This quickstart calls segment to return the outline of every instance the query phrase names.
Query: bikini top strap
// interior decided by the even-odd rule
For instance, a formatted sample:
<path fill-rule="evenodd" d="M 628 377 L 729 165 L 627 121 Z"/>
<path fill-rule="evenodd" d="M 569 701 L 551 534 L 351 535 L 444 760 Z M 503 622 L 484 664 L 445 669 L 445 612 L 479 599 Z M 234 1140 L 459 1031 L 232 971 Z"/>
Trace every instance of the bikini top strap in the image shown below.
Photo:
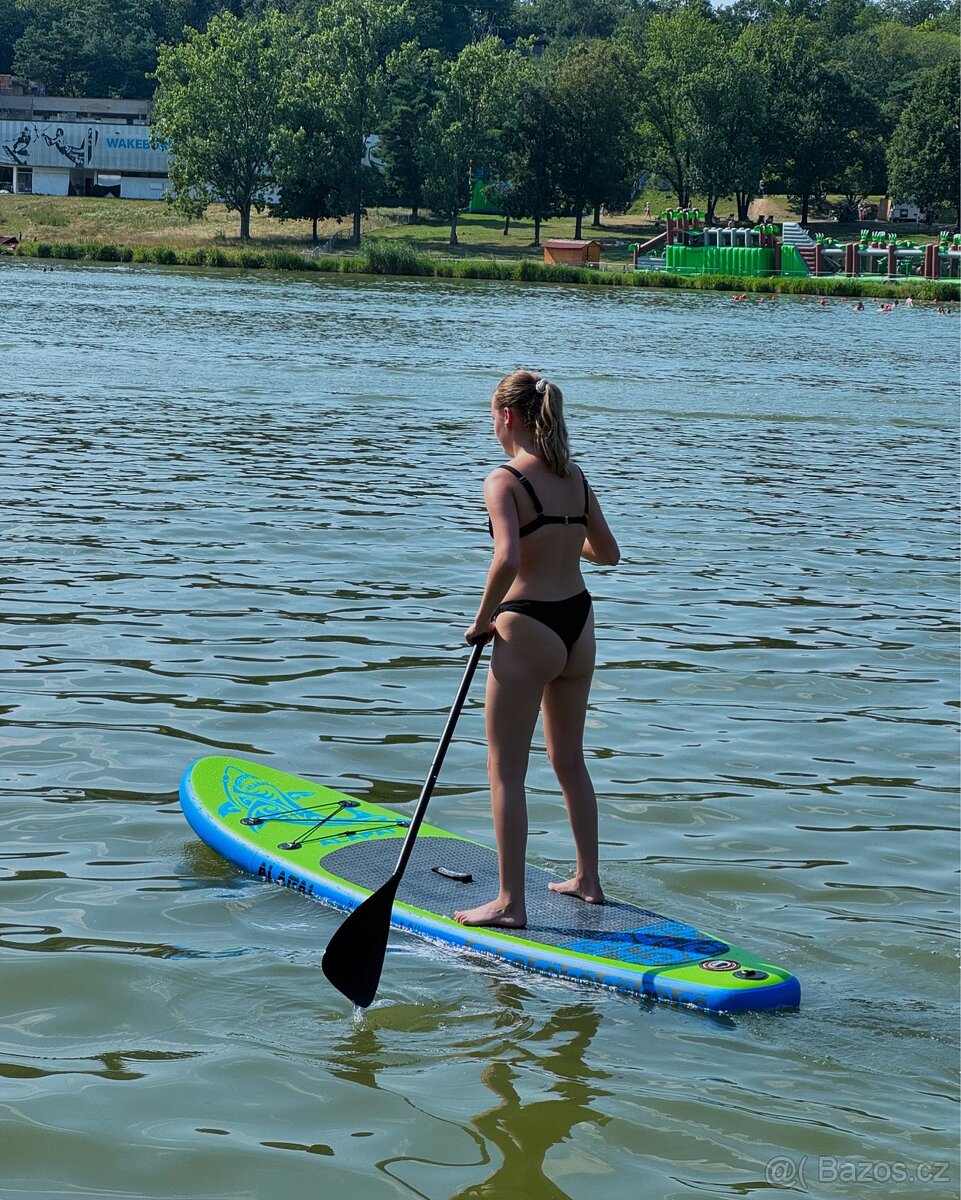
<path fill-rule="evenodd" d="M 578 465 L 578 470 L 580 470 L 584 487 L 584 516 L 587 517 L 589 513 L 589 503 L 590 495 L 588 482 L 582 469 Z"/>
<path fill-rule="evenodd" d="M 534 506 L 536 514 L 539 516 L 544 512 L 543 507 L 533 487 L 528 479 L 520 472 L 515 468 L 508 464 L 500 464 L 500 469 L 504 469 L 513 475 L 522 485 L 528 494 Z"/>

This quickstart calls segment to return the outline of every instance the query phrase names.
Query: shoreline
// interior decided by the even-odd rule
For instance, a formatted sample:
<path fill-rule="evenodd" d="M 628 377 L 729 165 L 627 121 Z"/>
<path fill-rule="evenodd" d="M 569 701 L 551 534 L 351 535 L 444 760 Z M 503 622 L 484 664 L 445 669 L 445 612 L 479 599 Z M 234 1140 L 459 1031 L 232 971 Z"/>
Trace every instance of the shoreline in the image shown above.
<path fill-rule="evenodd" d="M 640 272 L 629 269 L 593 269 L 548 265 L 536 259 L 442 258 L 431 256 L 398 239 L 367 241 L 356 255 L 312 255 L 300 251 L 236 249 L 217 246 L 178 248 L 168 245 L 126 245 L 98 241 L 68 242 L 22 241 L 13 252 L 12 257 L 67 262 L 135 263 L 144 265 L 351 274 L 407 278 L 469 279 L 514 282 L 540 282 L 597 287 L 630 287 L 851 298 L 907 299 L 936 302 L 961 300 L 961 281 L 954 279 L 931 280 L 911 277 L 895 281 L 883 278 L 831 276 L 809 277 L 745 277 L 714 275 L 684 276 L 663 272 Z"/>

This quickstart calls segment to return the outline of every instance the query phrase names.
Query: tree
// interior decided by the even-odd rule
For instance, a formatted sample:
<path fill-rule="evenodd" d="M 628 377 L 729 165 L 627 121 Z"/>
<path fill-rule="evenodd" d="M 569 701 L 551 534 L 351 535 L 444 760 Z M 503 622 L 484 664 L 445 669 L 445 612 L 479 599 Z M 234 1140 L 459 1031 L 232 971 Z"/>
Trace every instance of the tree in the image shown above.
<path fill-rule="evenodd" d="M 718 32 L 714 21 L 690 8 L 679 8 L 675 12 L 654 15 L 644 31 L 640 55 L 642 64 L 638 81 L 641 132 L 646 166 L 672 186 L 679 204 L 685 207 L 690 203 L 692 182 L 693 114 L 684 82 L 709 69 L 719 47 Z"/>
<path fill-rule="evenodd" d="M 556 105 L 561 143 L 559 154 L 559 189 L 575 218 L 575 238 L 580 239 L 584 209 L 620 201 L 624 195 L 634 156 L 633 105 L 628 81 L 636 75 L 637 65 L 630 50 L 618 42 L 598 42 L 573 44 L 557 62 L 552 74 L 553 97 Z"/>
<path fill-rule="evenodd" d="M 312 242 L 318 242 L 318 221 L 337 214 L 336 130 L 326 107 L 326 75 L 312 71 L 308 45 L 301 43 L 294 52 L 292 66 L 282 77 L 278 126 L 271 140 L 271 154 L 273 174 L 279 195 L 271 207 L 272 214 L 283 220 L 309 219 L 312 223 Z"/>
<path fill-rule="evenodd" d="M 958 43 L 957 30 L 952 34 L 937 28 L 912 28 L 892 20 L 876 20 L 870 26 L 860 29 L 844 40 L 839 49 L 838 64 L 858 90 L 869 96 L 877 107 L 876 127 L 880 137 L 889 140 L 912 93 L 921 72 L 945 62 L 958 63 Z"/>
<path fill-rule="evenodd" d="M 918 26 L 929 20 L 935 20 L 946 11 L 950 9 L 950 5 L 945 3 L 941 0 L 884 0 L 880 7 L 883 14 L 889 14 L 895 20 L 909 26 Z M 956 36 L 957 30 L 957 23 L 954 27 Z"/>
<path fill-rule="evenodd" d="M 11 73 L 13 69 L 15 46 L 25 29 L 27 22 L 27 15 L 17 0 L 0 0 L 0 73 Z"/>
<path fill-rule="evenodd" d="M 505 130 L 504 182 L 501 194 L 501 206 L 506 218 L 531 218 L 534 222 L 534 246 L 540 245 L 540 229 L 542 221 L 556 211 L 561 202 L 560 181 L 560 161 L 562 146 L 559 111 L 555 101 L 552 76 L 541 60 L 514 55 L 517 87 Z"/>
<path fill-rule="evenodd" d="M 921 209 L 935 209 L 941 205 L 953 206 L 960 225 L 959 193 L 961 166 L 959 151 L 959 105 L 961 101 L 957 68 L 948 62 L 922 74 L 895 130 L 888 151 L 889 189 L 892 196 L 902 200 L 913 200 Z"/>
<path fill-rule="evenodd" d="M 751 28 L 744 33 L 745 44 L 767 73 L 769 102 L 764 130 L 766 174 L 771 180 L 770 191 L 778 187 L 799 201 L 802 222 L 807 222 L 811 201 L 822 197 L 828 183 L 840 174 L 848 133 L 859 124 L 862 114 L 860 100 L 845 75 L 830 64 L 827 45 L 818 39 L 815 26 L 808 19 L 778 16 L 762 28 Z"/>
<path fill-rule="evenodd" d="M 407 0 L 406 7 L 410 12 L 412 23 L 409 35 L 425 49 L 437 49 L 444 59 L 455 59 L 467 45 L 490 36 L 498 36 L 512 23 L 512 0 Z"/>
<path fill-rule="evenodd" d="M 613 34 L 619 22 L 625 18 L 633 7 L 629 0 L 536 0 L 532 15 L 538 29 L 552 39 L 564 39 L 575 40 L 608 38 Z"/>
<path fill-rule="evenodd" d="M 385 165 L 384 187 L 387 194 L 401 199 L 411 207 L 411 218 L 416 218 L 423 201 L 424 175 L 424 150 L 422 142 L 428 118 L 436 102 L 439 85 L 440 59 L 437 50 L 424 50 L 415 42 L 407 42 L 387 58 L 385 69 L 385 92 L 378 129 L 381 139 L 380 151 Z"/>
<path fill-rule="evenodd" d="M 740 220 L 746 219 L 751 198 L 755 194 L 764 166 L 760 142 L 765 117 L 767 98 L 764 76 L 760 67 L 746 54 L 740 40 L 728 48 L 718 36 L 716 48 L 705 67 L 679 83 L 689 115 L 688 131 L 690 158 L 689 177 L 692 188 L 706 197 L 707 223 L 714 224 L 716 202 L 723 196 L 735 195 Z"/>
<path fill-rule="evenodd" d="M 158 88 L 154 106 L 153 136 L 171 144 L 170 172 L 175 206 L 190 216 L 202 216 L 207 206 L 218 199 L 240 216 L 240 238 L 249 239 L 251 209 L 264 210 L 272 187 L 271 140 L 278 121 L 280 86 L 285 60 L 280 48 L 287 42 L 287 32 L 275 13 L 258 22 L 224 13 L 212 18 L 205 33 L 187 29 L 183 44 L 161 46 L 156 73 Z"/>
<path fill-rule="evenodd" d="M 333 195 L 336 214 L 353 216 L 353 242 L 360 243 L 362 215 L 381 185 L 380 172 L 371 164 L 366 140 L 374 131 L 382 96 L 384 62 L 408 24 L 408 14 L 402 6 L 379 0 L 330 0 L 317 14 L 317 29 L 308 40 L 314 95 L 327 114 L 333 134 L 333 168 L 336 184 Z"/>
<path fill-rule="evenodd" d="M 151 25 L 147 4 L 134 0 L 43 0 L 39 4 L 23 10 L 27 20 L 15 47 L 13 70 L 19 77 L 43 81 L 49 93 L 62 95 L 142 98 L 150 96 L 151 86 L 146 75 L 155 67 L 157 49 L 157 37 Z"/>
<path fill-rule="evenodd" d="M 877 106 L 861 93 L 859 109 L 864 115 L 861 121 L 847 132 L 845 143 L 840 149 L 841 168 L 831 182 L 832 190 L 839 192 L 845 199 L 838 213 L 851 220 L 856 220 L 859 203 L 871 195 L 882 194 L 887 190 L 885 151 L 885 139 L 879 126 L 880 118 Z"/>
<path fill-rule="evenodd" d="M 459 214 L 468 204 L 472 169 L 482 165 L 492 174 L 498 174 L 500 150 L 500 132 L 505 115 L 498 87 L 505 55 L 503 44 L 497 38 L 488 38 L 466 47 L 455 60 L 444 64 L 441 71 L 442 86 L 437 103 L 428 120 L 422 145 L 425 202 L 432 211 L 450 223 L 450 245 L 458 245 L 457 228 Z"/>
<path fill-rule="evenodd" d="M 41 80 L 49 93 L 80 96 L 148 98 L 154 89 L 149 74 L 155 70 L 159 43 L 180 41 L 185 25 L 203 29 L 212 12 L 229 6 L 230 0 L 0 0 L 0 70 L 11 70 L 24 78 Z M 14 46 L 6 67 L 4 44 L 7 40 Z"/>

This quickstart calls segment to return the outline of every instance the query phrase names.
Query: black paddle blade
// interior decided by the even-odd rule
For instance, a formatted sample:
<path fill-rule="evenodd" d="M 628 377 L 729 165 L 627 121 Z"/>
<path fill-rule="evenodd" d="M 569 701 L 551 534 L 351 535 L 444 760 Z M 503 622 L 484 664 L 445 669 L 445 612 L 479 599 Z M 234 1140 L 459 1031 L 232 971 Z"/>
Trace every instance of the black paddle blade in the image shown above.
<path fill-rule="evenodd" d="M 322 960 L 322 970 L 331 984 L 355 1004 L 365 1008 L 371 1004 L 376 994 L 382 971 L 388 940 L 392 908 L 400 877 L 395 875 L 349 914 L 331 938 Z"/>

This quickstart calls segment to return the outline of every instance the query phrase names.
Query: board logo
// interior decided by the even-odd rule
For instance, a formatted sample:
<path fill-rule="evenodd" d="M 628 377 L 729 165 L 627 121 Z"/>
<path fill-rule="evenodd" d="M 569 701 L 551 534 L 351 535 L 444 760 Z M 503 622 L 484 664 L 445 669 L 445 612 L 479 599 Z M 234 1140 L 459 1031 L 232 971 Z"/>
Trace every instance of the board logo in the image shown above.
<path fill-rule="evenodd" d="M 700 965 L 703 969 L 710 971 L 732 971 L 736 970 L 740 967 L 740 963 L 734 960 L 724 959 L 708 959 L 701 962 Z"/>
<path fill-rule="evenodd" d="M 302 819 L 297 823 L 312 824 L 314 820 L 313 810 L 300 808 L 297 804 L 312 795 L 308 790 L 287 792 L 241 768 L 228 763 L 224 771 L 222 783 L 226 799 L 217 809 L 220 817 L 242 812 L 246 814 L 242 823 L 255 833 L 259 833 L 271 818 Z"/>
<path fill-rule="evenodd" d="M 292 872 L 288 873 L 284 868 L 275 876 L 273 872 L 273 864 L 261 861 L 257 874 L 260 879 L 287 888 L 294 890 L 301 894 L 313 896 L 314 892 L 313 884 L 306 881 Z"/>

